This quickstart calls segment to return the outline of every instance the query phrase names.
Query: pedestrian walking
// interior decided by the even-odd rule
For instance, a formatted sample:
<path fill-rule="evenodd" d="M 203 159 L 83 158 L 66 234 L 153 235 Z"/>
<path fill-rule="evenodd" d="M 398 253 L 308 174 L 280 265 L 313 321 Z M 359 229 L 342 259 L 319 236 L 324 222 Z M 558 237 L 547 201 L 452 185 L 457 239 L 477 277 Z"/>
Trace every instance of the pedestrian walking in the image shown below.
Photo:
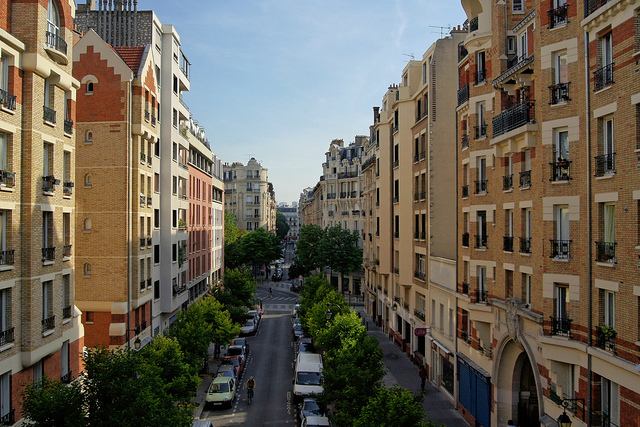
<path fill-rule="evenodd" d="M 421 391 L 424 395 L 425 389 L 427 376 L 427 372 L 426 367 L 422 366 L 419 372 L 419 373 L 421 380 Z"/>

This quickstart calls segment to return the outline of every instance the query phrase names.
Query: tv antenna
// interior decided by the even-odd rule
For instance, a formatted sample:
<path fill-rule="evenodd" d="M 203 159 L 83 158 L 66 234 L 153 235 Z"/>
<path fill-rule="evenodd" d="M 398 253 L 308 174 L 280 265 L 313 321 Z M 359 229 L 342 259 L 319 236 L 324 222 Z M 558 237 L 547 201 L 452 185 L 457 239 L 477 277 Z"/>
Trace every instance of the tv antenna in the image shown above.
<path fill-rule="evenodd" d="M 434 26 L 430 25 L 429 28 L 434 28 L 438 30 L 439 31 L 432 31 L 432 33 L 439 33 L 441 38 L 443 38 L 446 34 L 450 33 L 450 31 L 454 28 L 451 26 Z"/>
<path fill-rule="evenodd" d="M 411 59 L 409 60 L 415 60 L 415 56 L 411 53 L 403 53 L 402 55 L 407 57 Z"/>

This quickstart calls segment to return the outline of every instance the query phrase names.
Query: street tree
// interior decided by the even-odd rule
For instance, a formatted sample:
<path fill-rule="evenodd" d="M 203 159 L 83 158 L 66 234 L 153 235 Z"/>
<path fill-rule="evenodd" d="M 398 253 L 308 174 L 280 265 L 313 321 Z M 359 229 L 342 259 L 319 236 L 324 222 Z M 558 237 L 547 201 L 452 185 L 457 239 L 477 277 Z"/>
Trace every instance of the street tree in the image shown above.
<path fill-rule="evenodd" d="M 243 256 L 246 264 L 252 265 L 255 271 L 259 268 L 263 267 L 280 258 L 282 253 L 280 242 L 275 234 L 269 232 L 262 228 L 261 228 L 245 234 L 240 240 Z"/>
<path fill-rule="evenodd" d="M 226 211 L 224 213 L 224 240 L 225 244 L 229 243 L 233 243 L 237 241 L 244 233 L 237 225 L 237 220 L 235 216 L 232 212 Z"/>
<path fill-rule="evenodd" d="M 39 426 L 70 427 L 83 427 L 87 425 L 87 417 L 84 398 L 79 383 L 64 384 L 59 381 L 50 380 L 45 377 L 38 383 L 29 384 L 24 391 L 23 413 L 26 425 Z"/>
<path fill-rule="evenodd" d="M 284 214 L 277 210 L 276 217 L 276 234 L 280 241 L 284 240 L 290 229 L 290 227 Z"/>
<path fill-rule="evenodd" d="M 226 310 L 222 303 L 212 297 L 205 297 L 200 302 L 203 307 L 203 313 L 204 321 L 212 326 L 212 332 L 211 341 L 215 343 L 223 344 L 228 342 L 240 333 L 240 326 L 236 323 L 234 323 L 228 310 Z"/>
<path fill-rule="evenodd" d="M 298 265 L 299 267 L 300 274 L 305 276 L 313 271 L 321 268 L 324 266 L 321 255 L 320 249 L 320 245 L 325 231 L 319 226 L 311 224 L 301 226 L 298 240 L 296 246 L 296 251 L 294 263 Z"/>
<path fill-rule="evenodd" d="M 314 304 L 310 307 L 303 318 L 303 325 L 315 341 L 321 332 L 328 327 L 332 320 L 333 316 L 339 314 L 348 313 L 349 309 L 342 295 L 331 289 L 329 284 L 325 283 L 318 288 L 315 294 L 321 298 Z"/>
<path fill-rule="evenodd" d="M 320 251 L 323 264 L 328 267 L 333 271 L 338 271 L 342 276 L 360 270 L 362 265 L 362 250 L 358 247 L 359 238 L 356 231 L 351 231 L 338 224 L 326 229 L 320 243 Z"/>
<path fill-rule="evenodd" d="M 181 312 L 176 320 L 171 326 L 168 331 L 168 335 L 176 339 L 184 355 L 185 360 L 194 370 L 198 371 L 203 368 L 208 355 L 208 350 L 213 334 L 213 326 L 205 321 L 203 305 L 196 303 L 191 305 L 188 309 Z"/>
<path fill-rule="evenodd" d="M 393 427 L 397 426 L 418 427 L 436 427 L 430 422 L 425 420 L 425 415 L 420 400 L 413 395 L 409 390 L 396 386 L 391 388 L 381 387 L 377 388 L 375 394 L 369 400 L 353 423 L 354 427 L 368 427 L 374 425 L 382 427 Z"/>

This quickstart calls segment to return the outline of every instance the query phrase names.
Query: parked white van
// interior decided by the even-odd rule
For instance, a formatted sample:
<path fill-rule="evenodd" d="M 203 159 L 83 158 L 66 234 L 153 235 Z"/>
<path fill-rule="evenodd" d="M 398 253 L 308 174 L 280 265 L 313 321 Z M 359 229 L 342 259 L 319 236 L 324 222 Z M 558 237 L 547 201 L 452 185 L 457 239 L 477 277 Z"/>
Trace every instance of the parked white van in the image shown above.
<path fill-rule="evenodd" d="M 311 353 L 299 353 L 296 361 L 294 379 L 294 386 L 293 391 L 295 400 L 300 401 L 305 397 L 309 397 L 315 395 L 319 395 L 323 393 L 322 378 L 322 374 L 323 366 L 321 354 Z"/>

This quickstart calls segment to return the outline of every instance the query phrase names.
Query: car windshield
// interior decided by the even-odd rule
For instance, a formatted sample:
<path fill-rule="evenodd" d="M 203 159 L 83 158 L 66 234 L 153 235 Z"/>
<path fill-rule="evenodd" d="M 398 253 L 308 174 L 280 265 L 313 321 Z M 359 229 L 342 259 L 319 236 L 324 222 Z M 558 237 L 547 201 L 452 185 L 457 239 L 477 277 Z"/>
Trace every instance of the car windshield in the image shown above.
<path fill-rule="evenodd" d="M 321 385 L 321 374 L 317 372 L 306 372 L 302 371 L 297 373 L 296 380 L 297 385 L 306 385 L 317 386 Z"/>
<path fill-rule="evenodd" d="M 299 347 L 299 351 L 302 352 L 309 352 L 313 350 L 312 345 L 308 343 L 301 343 Z"/>
<path fill-rule="evenodd" d="M 242 349 L 239 347 L 230 347 L 227 351 L 227 355 L 230 356 L 234 356 L 241 355 L 242 353 Z"/>
<path fill-rule="evenodd" d="M 235 345 L 244 346 L 246 342 L 244 339 L 234 339 L 233 341 L 233 345 Z"/>
<path fill-rule="evenodd" d="M 229 383 L 224 382 L 226 383 L 213 383 L 211 386 L 210 391 L 213 393 L 226 393 L 230 391 L 229 388 Z"/>
<path fill-rule="evenodd" d="M 307 416 L 318 416 L 322 415 L 322 412 L 319 406 L 316 401 L 312 400 L 308 401 L 305 401 L 304 404 L 303 409 L 303 413 Z"/>
<path fill-rule="evenodd" d="M 253 321 L 251 320 L 247 320 L 247 322 L 245 324 L 246 327 L 253 327 Z"/>

